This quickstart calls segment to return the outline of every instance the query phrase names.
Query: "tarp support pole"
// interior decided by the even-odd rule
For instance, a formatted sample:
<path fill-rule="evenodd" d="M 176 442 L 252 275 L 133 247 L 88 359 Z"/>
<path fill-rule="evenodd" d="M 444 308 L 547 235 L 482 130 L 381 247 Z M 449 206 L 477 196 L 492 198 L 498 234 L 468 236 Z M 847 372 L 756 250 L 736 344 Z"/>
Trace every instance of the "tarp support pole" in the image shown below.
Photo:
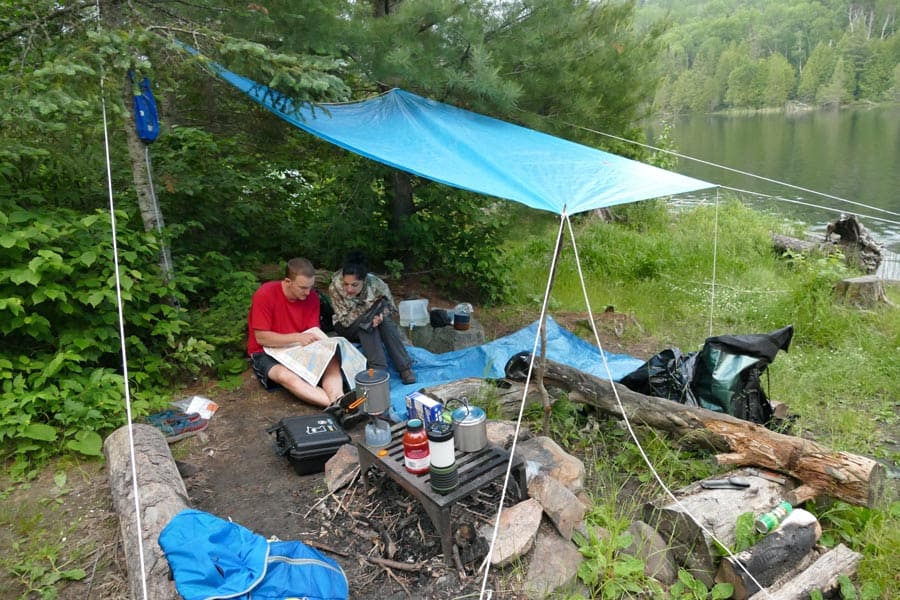
<path fill-rule="evenodd" d="M 547 310 L 541 312 L 539 328 L 541 345 L 540 360 L 537 371 L 537 381 L 542 400 L 544 412 L 543 419 L 543 430 L 545 435 L 549 434 L 550 416 L 552 408 L 548 393 L 544 384 L 544 376 L 547 358 L 547 331 L 546 326 Z M 567 218 L 564 209 L 561 217 L 560 232 L 558 236 L 551 267 L 545 301 L 545 305 L 549 306 L 549 298 L 552 291 L 564 242 L 562 231 L 563 224 Z"/>

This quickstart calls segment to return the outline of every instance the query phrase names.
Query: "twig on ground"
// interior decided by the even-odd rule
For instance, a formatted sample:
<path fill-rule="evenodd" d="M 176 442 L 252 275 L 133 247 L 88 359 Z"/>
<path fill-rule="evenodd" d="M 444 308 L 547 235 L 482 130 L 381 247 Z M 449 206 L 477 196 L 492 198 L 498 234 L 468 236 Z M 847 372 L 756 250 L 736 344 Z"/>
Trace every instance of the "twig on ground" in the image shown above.
<path fill-rule="evenodd" d="M 361 520 L 368 524 L 373 529 L 378 533 L 384 545 L 386 557 L 391 560 L 397 552 L 397 547 L 386 528 L 381 523 L 374 519 L 370 519 L 366 517 L 361 517 Z"/>
<path fill-rule="evenodd" d="M 413 596 L 407 586 L 394 574 L 390 568 L 383 566 L 383 568 L 389 577 L 393 579 L 406 593 L 408 598 L 412 599 Z"/>
<path fill-rule="evenodd" d="M 92 566 L 90 575 L 88 579 L 88 585 L 87 592 L 85 596 L 90 599 L 91 593 L 93 586 L 93 582 L 96 572 L 99 561 L 103 554 L 104 546 L 100 546 L 96 551 L 94 560 Z"/>
<path fill-rule="evenodd" d="M 365 557 L 366 560 L 371 563 L 379 566 L 411 572 L 418 572 L 423 568 L 424 564 L 422 563 L 406 563 L 378 557 Z"/>
<path fill-rule="evenodd" d="M 332 547 L 313 540 L 302 539 L 303 543 L 314 548 L 339 556 L 347 558 L 351 555 L 343 551 L 338 550 Z"/>
<path fill-rule="evenodd" d="M 420 535 L 423 544 L 427 543 L 426 542 L 426 538 L 423 529 L 421 525 L 421 521 L 420 520 L 416 522 L 417 528 L 417 529 Z"/>
<path fill-rule="evenodd" d="M 460 580 L 465 580 L 466 578 L 464 567 L 461 560 L 458 546 L 455 543 L 452 548 L 453 558 L 459 574 Z"/>
<path fill-rule="evenodd" d="M 321 498 L 311 506 L 308 510 L 303 516 L 304 518 L 308 518 L 312 511 L 316 509 L 320 505 L 324 502 L 330 497 L 333 497 L 333 493 L 329 493 Z"/>
<path fill-rule="evenodd" d="M 479 519 L 483 522 L 491 522 L 494 520 L 487 516 L 472 509 L 463 505 L 462 509 L 467 512 L 473 515 Z"/>

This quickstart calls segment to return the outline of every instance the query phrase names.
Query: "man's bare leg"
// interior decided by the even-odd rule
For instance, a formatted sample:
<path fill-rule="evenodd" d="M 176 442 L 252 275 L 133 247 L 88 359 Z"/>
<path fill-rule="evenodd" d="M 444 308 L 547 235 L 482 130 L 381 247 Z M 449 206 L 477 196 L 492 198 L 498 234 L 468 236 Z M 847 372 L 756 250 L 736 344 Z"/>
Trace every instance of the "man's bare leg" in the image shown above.
<path fill-rule="evenodd" d="M 281 385 L 296 397 L 306 402 L 315 406 L 324 408 L 330 405 L 332 401 L 328 392 L 324 389 L 310 384 L 284 366 L 279 364 L 272 367 L 268 373 L 268 377 Z M 325 376 L 323 374 L 323 383 L 328 374 L 328 368 L 326 368 Z M 340 377 L 340 371 L 338 370 L 338 377 Z"/>
<path fill-rule="evenodd" d="M 324 390 L 331 402 L 333 402 L 341 397 L 344 393 L 343 386 L 343 377 L 337 357 L 333 357 L 326 368 L 320 383 L 323 390 Z"/>

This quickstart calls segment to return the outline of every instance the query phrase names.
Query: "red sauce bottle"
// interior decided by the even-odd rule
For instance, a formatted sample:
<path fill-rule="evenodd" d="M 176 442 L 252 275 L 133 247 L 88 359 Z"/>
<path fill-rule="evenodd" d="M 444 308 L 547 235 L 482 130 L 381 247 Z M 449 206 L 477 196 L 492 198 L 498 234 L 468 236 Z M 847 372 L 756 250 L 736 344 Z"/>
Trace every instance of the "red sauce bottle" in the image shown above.
<path fill-rule="evenodd" d="M 404 458 L 404 463 L 405 467 L 410 473 L 417 474 L 423 474 L 429 472 L 430 460 L 429 448 L 427 434 L 424 428 L 423 422 L 419 419 L 410 419 L 407 423 L 407 429 L 403 436 Z"/>

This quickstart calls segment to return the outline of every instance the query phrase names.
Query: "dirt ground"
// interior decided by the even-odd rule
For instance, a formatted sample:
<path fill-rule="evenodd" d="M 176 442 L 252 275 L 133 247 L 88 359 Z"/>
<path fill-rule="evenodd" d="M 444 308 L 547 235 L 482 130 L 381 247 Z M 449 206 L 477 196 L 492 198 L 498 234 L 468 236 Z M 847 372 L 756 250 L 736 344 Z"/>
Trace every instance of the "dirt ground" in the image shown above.
<path fill-rule="evenodd" d="M 241 524 L 259 534 L 287 540 L 299 539 L 321 550 L 342 564 L 350 583 L 351 599 L 449 599 L 478 597 L 485 576 L 477 571 L 481 561 L 471 558 L 461 571 L 443 563 L 438 535 L 421 505 L 388 479 L 366 496 L 361 480 L 329 496 L 323 474 L 297 475 L 287 459 L 275 453 L 274 437 L 266 430 L 286 416 L 311 413 L 315 410 L 282 391 L 264 392 L 248 369 L 238 390 L 224 391 L 208 383 L 186 390 L 182 396 L 203 395 L 220 404 L 206 431 L 170 445 L 194 507 Z M 77 600 L 128 598 L 127 577 L 119 531 L 103 464 L 57 462 L 27 485 L 13 485 L 3 480 L 0 515 L 0 534 L 0 550 L 20 546 L 29 550 L 0 560 L 0 599 L 54 597 Z M 646 358 L 660 349 L 653 340 L 625 343 L 620 329 L 635 326 L 626 318 L 609 315 L 600 334 L 614 342 L 607 350 Z M 454 523 L 478 524 L 489 521 L 500 492 L 499 484 L 454 507 Z M 534 321 L 536 314 L 495 314 L 475 308 L 489 341 Z M 492 571 L 486 588 L 494 590 L 493 597 L 513 600 L 523 597 L 515 591 L 517 571 Z M 585 314 L 553 315 L 556 320 L 574 332 L 584 325 Z M 432 307 L 452 307 L 456 301 L 430 296 Z M 67 569 L 84 569 L 84 576 L 79 581 L 66 581 Z M 367 559 L 388 556 L 400 567 L 376 564 Z M 402 287 L 394 293 L 398 300 L 415 295 Z M 362 424 L 349 431 L 354 441 L 363 435 Z"/>

